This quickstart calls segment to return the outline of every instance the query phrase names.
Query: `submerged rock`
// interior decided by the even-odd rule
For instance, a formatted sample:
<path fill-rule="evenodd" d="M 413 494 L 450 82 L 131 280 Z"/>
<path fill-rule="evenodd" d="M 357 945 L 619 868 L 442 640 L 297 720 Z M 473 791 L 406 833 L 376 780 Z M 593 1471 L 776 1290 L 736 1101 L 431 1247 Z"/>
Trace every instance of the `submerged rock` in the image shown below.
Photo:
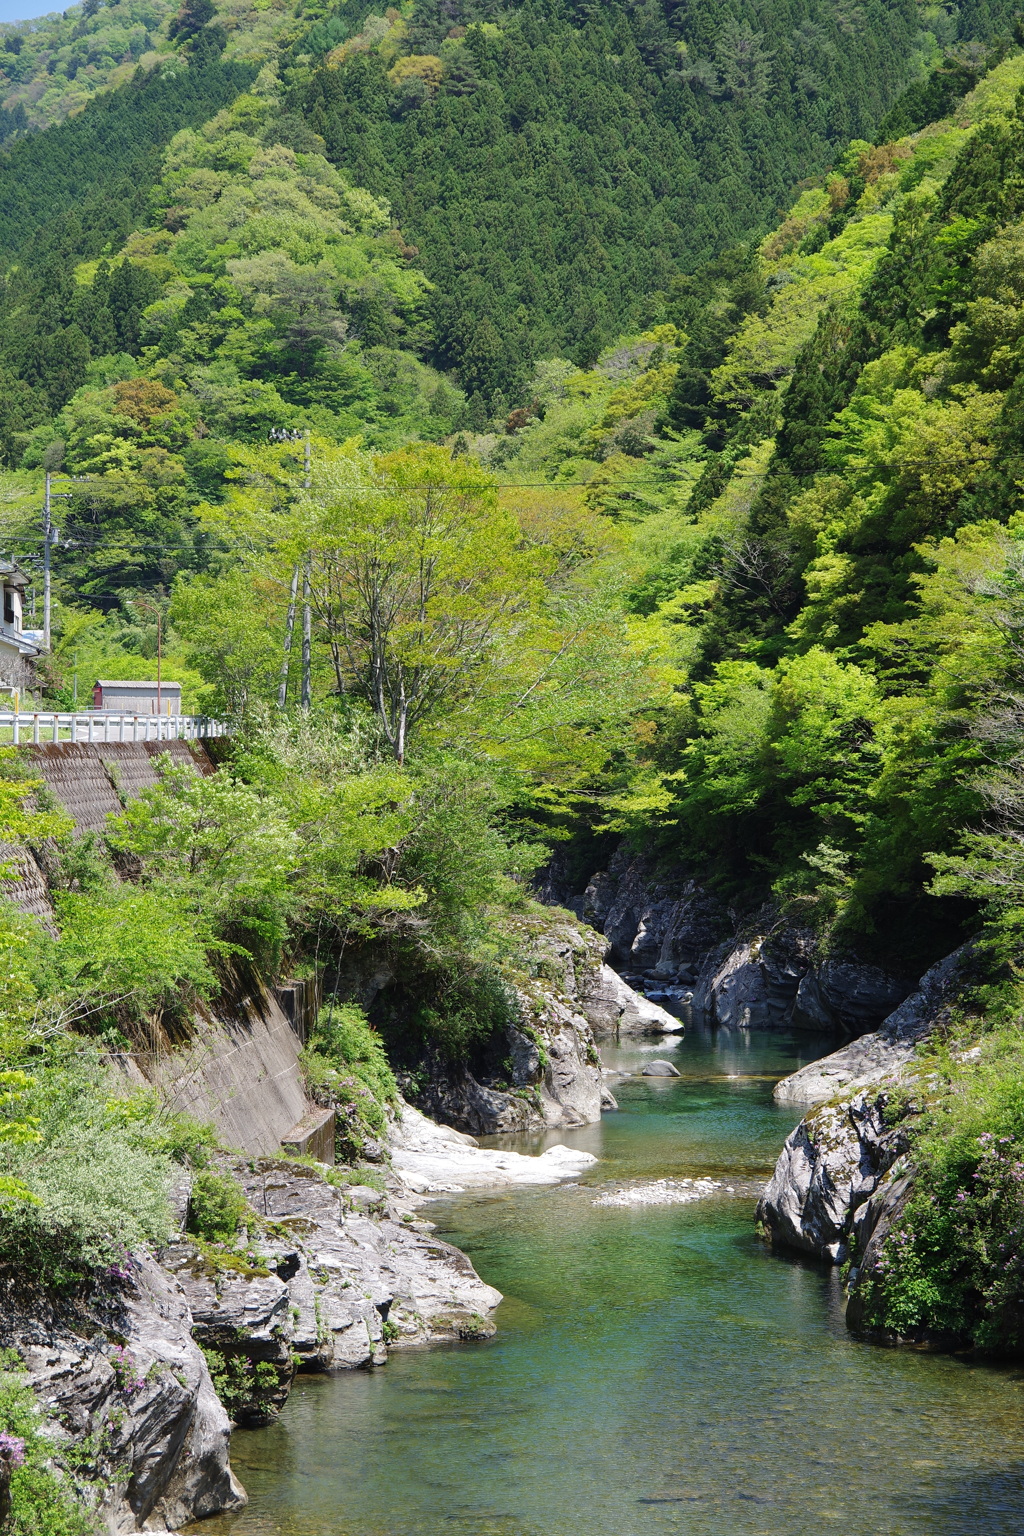
<path fill-rule="evenodd" d="M 664 1179 L 620 1187 L 601 1194 L 591 1202 L 595 1207 L 618 1207 L 657 1206 L 693 1203 L 721 1192 L 733 1194 L 734 1188 L 719 1181 L 703 1178 L 682 1178 L 678 1179 Z"/>

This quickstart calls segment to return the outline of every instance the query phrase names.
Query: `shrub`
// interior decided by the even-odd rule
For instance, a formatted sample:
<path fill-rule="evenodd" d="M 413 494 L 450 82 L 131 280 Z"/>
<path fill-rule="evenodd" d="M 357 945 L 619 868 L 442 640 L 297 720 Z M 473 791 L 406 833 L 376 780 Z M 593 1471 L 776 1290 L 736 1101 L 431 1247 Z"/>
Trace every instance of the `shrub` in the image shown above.
<path fill-rule="evenodd" d="M 235 1236 L 248 1210 L 245 1194 L 235 1178 L 208 1170 L 198 1174 L 193 1183 L 190 1197 L 187 1226 L 189 1231 L 209 1242 L 228 1242 Z"/>
<path fill-rule="evenodd" d="M 14 1352 L 5 1352 L 0 1364 L 0 1423 L 3 1427 L 2 1439 L 13 1467 L 11 1479 L 12 1511 L 4 1527 L 5 1536 L 95 1536 L 96 1523 L 80 1505 L 71 1489 L 52 1469 L 54 1442 L 42 1433 L 43 1419 L 33 1394 L 20 1370 L 20 1361 Z"/>
<path fill-rule="evenodd" d="M 147 1145 L 145 1125 L 126 1125 L 108 1114 L 109 1081 L 98 1051 L 58 1036 L 48 1043 L 45 1055 L 33 1061 L 29 1085 L 19 1097 L 18 1119 L 36 1121 L 35 1140 L 0 1141 L 0 1175 L 20 1182 L 32 1200 L 8 1199 L 0 1212 L 0 1268 L 18 1281 L 60 1290 L 82 1284 L 98 1269 L 108 1266 L 127 1248 L 165 1239 L 171 1227 L 167 1194 L 170 1166 L 167 1156 Z"/>
<path fill-rule="evenodd" d="M 230 1418 L 236 1422 L 252 1426 L 266 1423 L 277 1417 L 285 1395 L 281 1372 L 270 1362 L 252 1360 L 242 1354 L 227 1353 L 217 1348 L 200 1346 L 205 1357 L 215 1391 Z"/>
<path fill-rule="evenodd" d="M 1024 1350 L 1024 1313 L 1019 1302 L 1024 1290 L 1024 1037 L 1012 1026 L 983 1041 L 981 1060 L 950 1059 L 944 1063 L 945 1087 L 912 1134 L 911 1155 L 918 1171 L 912 1196 L 887 1239 L 877 1269 L 864 1280 L 867 1321 L 905 1335 L 923 1329 L 950 1334 L 983 1348 Z"/>
<path fill-rule="evenodd" d="M 337 1105 L 345 1107 L 346 1113 L 339 1116 L 339 1149 L 343 1155 L 359 1154 L 363 1135 L 382 1136 L 387 1126 L 383 1107 L 397 1103 L 397 1085 L 380 1038 L 370 1025 L 359 1005 L 333 1003 L 322 1009 L 302 1056 L 303 1071 L 311 1088 L 323 1090 Z"/>
<path fill-rule="evenodd" d="M 422 1003 L 416 1012 L 415 1022 L 425 1041 L 433 1045 L 452 1063 L 464 1062 L 476 1048 L 513 1026 L 521 1026 L 521 1010 L 515 991 L 496 969 L 485 965 L 443 973 L 434 977 L 433 1001 Z"/>

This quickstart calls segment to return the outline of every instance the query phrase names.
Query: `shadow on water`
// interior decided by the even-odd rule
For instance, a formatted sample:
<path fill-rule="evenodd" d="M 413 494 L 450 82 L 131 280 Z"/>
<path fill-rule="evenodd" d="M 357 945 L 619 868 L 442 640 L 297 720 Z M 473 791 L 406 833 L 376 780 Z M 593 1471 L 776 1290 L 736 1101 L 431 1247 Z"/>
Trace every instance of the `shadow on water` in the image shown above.
<path fill-rule="evenodd" d="M 929 1491 L 922 1490 L 907 1500 L 907 1519 L 918 1522 L 911 1529 L 929 1530 L 939 1536 L 1019 1536 L 1024 1527 L 1021 1512 L 1024 1508 L 1024 1461 L 1015 1460 L 1006 1464 L 1001 1470 L 953 1477 L 939 1472 L 934 1476 Z"/>
<path fill-rule="evenodd" d="M 1024 1529 L 1024 1477 L 1006 1453 L 1024 1445 L 1022 1373 L 952 1358 L 873 1348 L 848 1336 L 837 1273 L 808 1259 L 772 1257 L 754 1236 L 752 1179 L 764 1179 L 797 1115 L 772 1103 L 771 1083 L 814 1053 L 808 1040 L 693 1033 L 667 1050 L 683 1075 L 679 1080 L 624 1079 L 615 1090 L 622 1109 L 596 1126 L 534 1140 L 586 1146 L 602 1159 L 577 1185 L 448 1198 L 428 1210 L 441 1234 L 466 1250 L 483 1276 L 504 1292 L 496 1337 L 487 1344 L 394 1353 L 385 1371 L 301 1379 L 277 1427 L 235 1435 L 234 1464 L 252 1499 L 248 1511 L 195 1526 L 196 1536 L 434 1536 L 458 1530 L 488 1536 L 783 1536 L 810 1528 L 890 1536 L 1020 1536 Z M 745 1191 L 679 1207 L 603 1207 L 593 1204 L 605 1183 L 704 1174 Z M 633 1071 L 651 1056 L 639 1046 L 605 1053 L 609 1063 Z"/>

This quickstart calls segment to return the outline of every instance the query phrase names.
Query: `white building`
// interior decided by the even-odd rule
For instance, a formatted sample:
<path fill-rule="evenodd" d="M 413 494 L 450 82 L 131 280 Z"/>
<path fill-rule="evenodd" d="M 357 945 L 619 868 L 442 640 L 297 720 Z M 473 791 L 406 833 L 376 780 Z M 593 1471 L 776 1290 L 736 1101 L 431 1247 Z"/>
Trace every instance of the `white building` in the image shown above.
<path fill-rule="evenodd" d="M 26 633 L 23 629 L 23 597 L 30 580 L 15 562 L 0 560 L 0 581 L 2 585 L 2 616 L 0 620 L 0 691 L 25 690 L 33 686 L 35 681 L 32 663 L 43 651 L 35 632 Z"/>

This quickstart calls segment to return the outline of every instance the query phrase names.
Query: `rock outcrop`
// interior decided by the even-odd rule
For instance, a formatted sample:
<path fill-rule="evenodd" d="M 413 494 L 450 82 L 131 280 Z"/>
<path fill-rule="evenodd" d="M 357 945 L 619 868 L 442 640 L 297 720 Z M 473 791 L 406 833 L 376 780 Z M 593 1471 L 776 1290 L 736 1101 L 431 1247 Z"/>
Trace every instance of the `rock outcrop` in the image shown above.
<path fill-rule="evenodd" d="M 758 1207 L 758 1221 L 771 1242 L 838 1263 L 844 1262 L 855 1220 L 909 1146 L 897 1099 L 916 1078 L 916 1049 L 942 1024 L 962 971 L 963 949 L 941 961 L 924 976 L 917 990 L 893 1012 L 878 1031 L 791 1075 L 776 1086 L 775 1097 L 781 1103 L 816 1104 L 787 1139 Z"/>
<path fill-rule="evenodd" d="M 454 1065 L 437 1054 L 428 1059 L 425 1071 L 403 1078 L 403 1090 L 432 1118 L 474 1135 L 579 1126 L 600 1120 L 603 1085 L 595 1037 L 681 1030 L 680 1020 L 631 990 L 603 961 L 607 945 L 596 933 L 563 915 L 552 913 L 518 919 L 520 945 L 515 982 L 520 1017 L 467 1062 Z"/>
<path fill-rule="evenodd" d="M 463 1252 L 438 1239 L 416 1210 L 424 1195 L 456 1187 L 393 1172 L 386 1190 L 328 1181 L 328 1170 L 276 1158 L 230 1161 L 260 1222 L 242 1242 L 223 1248 L 180 1235 L 157 1254 L 138 1253 L 116 1264 L 91 1294 L 61 1301 L 4 1290 L 0 1312 L 0 1347 L 17 1351 L 48 1422 L 57 1466 L 65 1465 L 109 1536 L 173 1530 L 196 1519 L 242 1507 L 246 1495 L 231 1473 L 228 1456 L 231 1425 L 220 1391 L 237 1425 L 267 1423 L 285 1402 L 296 1369 L 315 1371 L 381 1366 L 392 1347 L 490 1337 L 500 1293 L 482 1281 Z M 461 1187 L 495 1187 L 514 1182 L 551 1182 L 587 1167 L 595 1158 L 563 1148 L 540 1159 L 509 1155 L 527 1168 L 510 1173 L 490 1163 L 504 1155 L 475 1148 L 453 1131 L 433 1126 L 434 1143 L 447 1144 L 449 1168 L 469 1175 Z M 186 1179 L 173 1196 L 182 1216 L 189 1198 Z M 420 1124 L 420 1140 L 429 1140 L 427 1123 Z"/>
<path fill-rule="evenodd" d="M 900 1077 L 903 1069 L 911 1065 L 918 1045 L 927 1039 L 943 1018 L 950 996 L 955 990 L 966 952 L 963 947 L 930 968 L 916 988 L 885 1020 L 879 1030 L 857 1038 L 845 1047 L 795 1072 L 777 1084 L 773 1094 L 778 1103 L 812 1104 Z"/>
<path fill-rule="evenodd" d="M 741 919 L 684 872 L 659 872 L 649 860 L 624 848 L 615 853 L 607 870 L 594 875 L 583 894 L 571 895 L 550 882 L 544 891 L 549 900 L 557 898 L 606 938 L 610 963 L 652 1003 L 689 1022 L 730 1028 L 803 1029 L 857 1036 L 875 1027 L 909 994 L 910 981 L 853 957 L 820 956 L 814 935 L 781 922 L 778 913 L 767 909 Z"/>
<path fill-rule="evenodd" d="M 758 1207 L 758 1222 L 772 1242 L 837 1263 L 843 1262 L 854 1212 L 875 1190 L 879 1182 L 907 1146 L 901 1127 L 890 1128 L 886 1122 L 887 1093 L 874 1089 L 837 1104 L 827 1104 L 807 1116 L 787 1139 Z"/>
<path fill-rule="evenodd" d="M 81 1483 L 110 1533 L 174 1529 L 190 1520 L 243 1506 L 246 1496 L 229 1469 L 229 1419 L 216 1395 L 204 1357 L 191 1335 L 192 1319 L 183 1288 L 146 1253 L 124 1264 L 95 1295 L 62 1303 L 7 1293 L 0 1314 L 0 1343 L 21 1355 L 30 1383 L 49 1416 L 56 1462 L 91 1463 L 88 1483 Z"/>
<path fill-rule="evenodd" d="M 243 1422 L 267 1422 L 286 1398 L 295 1365 L 307 1370 L 349 1369 L 383 1364 L 387 1357 L 386 1333 L 393 1345 L 489 1336 L 495 1329 L 487 1317 L 502 1297 L 481 1280 L 463 1253 L 434 1237 L 413 1217 L 413 1205 L 400 1190 L 385 1195 L 366 1186 L 335 1187 L 316 1169 L 284 1160 L 262 1159 L 235 1170 L 255 1211 L 269 1225 L 265 1234 L 252 1236 L 241 1263 L 229 1254 L 222 1262 L 184 1237 L 165 1249 L 160 1259 L 180 1283 L 193 1315 L 195 1338 L 225 1359 L 272 1367 L 279 1379 L 276 1391 L 267 1371 L 251 1406 L 243 1412 Z"/>
<path fill-rule="evenodd" d="M 392 1172 L 403 1189 L 418 1194 L 462 1192 L 468 1189 L 550 1184 L 579 1175 L 598 1160 L 592 1153 L 557 1145 L 534 1157 L 513 1151 L 480 1148 L 473 1137 L 431 1121 L 410 1106 L 402 1104 L 389 1133 Z"/>

